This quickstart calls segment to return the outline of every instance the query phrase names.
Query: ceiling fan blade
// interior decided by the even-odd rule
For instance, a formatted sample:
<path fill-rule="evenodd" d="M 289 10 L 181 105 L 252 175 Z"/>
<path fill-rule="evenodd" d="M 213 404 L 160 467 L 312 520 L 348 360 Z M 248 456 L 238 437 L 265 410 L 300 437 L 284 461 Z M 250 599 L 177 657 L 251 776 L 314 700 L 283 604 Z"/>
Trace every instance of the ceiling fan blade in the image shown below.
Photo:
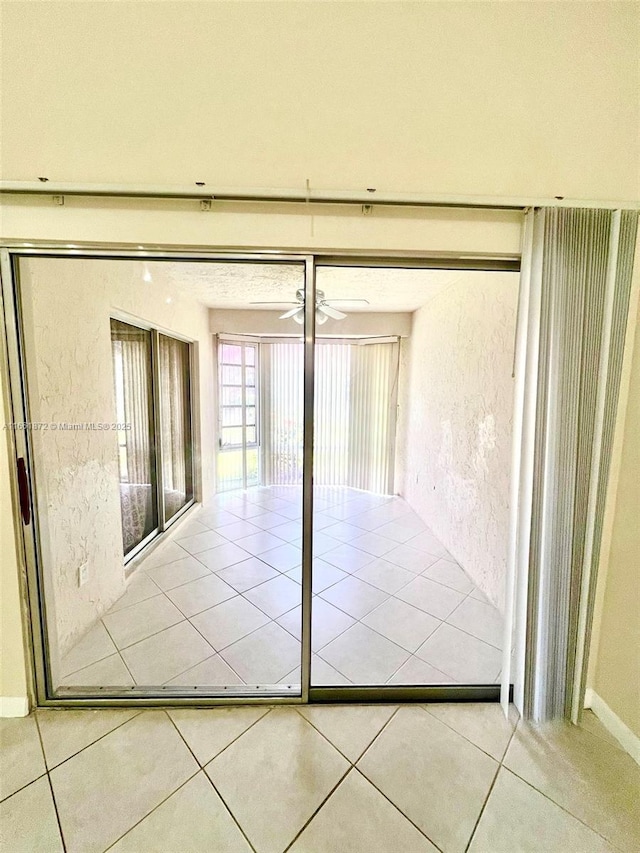
<path fill-rule="evenodd" d="M 363 298 L 352 299 L 348 299 L 344 298 L 345 299 L 330 299 L 325 302 L 329 304 L 338 303 L 349 303 L 353 305 L 358 304 L 368 305 L 370 304 L 368 300 Z"/>
<path fill-rule="evenodd" d="M 292 317 L 299 312 L 303 312 L 304 310 L 303 306 L 298 306 L 294 307 L 296 308 L 291 309 L 280 316 L 279 319 L 287 319 Z"/>
<path fill-rule="evenodd" d="M 322 304 L 318 306 L 318 310 L 324 313 L 328 316 L 334 319 L 339 320 L 346 318 L 346 314 L 326 304 Z"/>

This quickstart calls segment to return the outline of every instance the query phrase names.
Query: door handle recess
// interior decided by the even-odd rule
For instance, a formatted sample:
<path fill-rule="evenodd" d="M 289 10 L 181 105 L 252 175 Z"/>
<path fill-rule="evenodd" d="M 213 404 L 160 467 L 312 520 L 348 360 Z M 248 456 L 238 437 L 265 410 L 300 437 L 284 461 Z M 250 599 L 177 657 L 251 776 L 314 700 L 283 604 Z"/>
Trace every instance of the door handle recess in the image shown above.
<path fill-rule="evenodd" d="M 23 457 L 19 457 L 17 463 L 20 507 L 23 524 L 28 525 L 31 519 L 30 508 L 30 496 L 29 485 L 25 461 Z"/>

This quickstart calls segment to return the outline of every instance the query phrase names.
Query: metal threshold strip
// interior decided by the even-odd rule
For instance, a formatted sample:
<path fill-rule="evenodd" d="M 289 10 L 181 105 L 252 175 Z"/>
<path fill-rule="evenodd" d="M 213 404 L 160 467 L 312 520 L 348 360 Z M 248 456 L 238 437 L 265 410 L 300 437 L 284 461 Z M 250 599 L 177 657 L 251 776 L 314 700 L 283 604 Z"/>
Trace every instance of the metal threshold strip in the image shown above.
<path fill-rule="evenodd" d="M 597 200 L 569 199 L 560 194 L 551 198 L 487 196 L 382 192 L 373 187 L 358 191 L 284 188 L 230 188 L 207 186 L 205 182 L 197 182 L 192 185 L 144 185 L 55 182 L 43 177 L 36 181 L 0 181 L 0 195 L 59 196 L 80 196 L 98 198 L 198 200 L 202 201 L 321 205 L 356 205 L 425 208 L 450 208 L 508 210 L 523 210 L 529 207 L 543 207 L 548 206 L 638 209 L 639 203 L 628 200 Z"/>

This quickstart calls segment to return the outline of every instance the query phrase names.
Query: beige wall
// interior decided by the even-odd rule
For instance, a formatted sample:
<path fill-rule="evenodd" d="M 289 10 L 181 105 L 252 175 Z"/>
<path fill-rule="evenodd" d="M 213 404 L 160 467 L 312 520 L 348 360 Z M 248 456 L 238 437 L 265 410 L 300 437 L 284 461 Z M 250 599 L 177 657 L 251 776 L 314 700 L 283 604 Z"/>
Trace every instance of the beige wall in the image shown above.
<path fill-rule="evenodd" d="M 212 388 L 212 349 L 206 308 L 197 302 L 174 296 L 160 278 L 155 264 L 153 282 L 143 281 L 143 262 L 66 259 L 26 259 L 20 266 L 31 421 L 47 424 L 72 423 L 109 423 L 115 420 L 115 411 L 109 321 L 110 315 L 151 324 L 165 331 L 178 333 L 196 342 L 199 391 L 195 396 L 201 403 L 198 431 L 202 433 L 202 491 L 206 497 L 213 489 Z M 123 593 L 125 586 L 123 563 L 116 433 L 110 430 L 35 430 L 32 435 L 45 586 L 52 647 L 62 656 L 87 628 Z M 88 568 L 88 582 L 79 588 L 78 571 L 84 563 Z"/>
<path fill-rule="evenodd" d="M 271 187 L 328 188 L 409 192 L 597 198 L 638 198 L 637 3 L 631 2 L 364 2 L 297 3 L 163 2 L 26 2 L 3 2 L 3 178 L 33 180 L 42 174 L 53 180 L 130 183 Z"/>
<path fill-rule="evenodd" d="M 640 316 L 639 312 L 629 378 L 628 399 L 620 451 L 618 480 L 610 501 L 615 502 L 608 552 L 600 569 L 602 576 L 601 602 L 597 610 L 590 664 L 590 686 L 614 713 L 640 739 L 640 452 Z"/>
<path fill-rule="evenodd" d="M 493 272 L 466 274 L 415 313 L 408 350 L 409 380 L 400 402 L 402 434 L 399 439 L 400 470 L 404 472 L 401 492 L 486 596 L 502 610 L 504 601 L 509 516 L 508 507 L 510 477 L 513 400 L 512 369 L 519 274 Z"/>

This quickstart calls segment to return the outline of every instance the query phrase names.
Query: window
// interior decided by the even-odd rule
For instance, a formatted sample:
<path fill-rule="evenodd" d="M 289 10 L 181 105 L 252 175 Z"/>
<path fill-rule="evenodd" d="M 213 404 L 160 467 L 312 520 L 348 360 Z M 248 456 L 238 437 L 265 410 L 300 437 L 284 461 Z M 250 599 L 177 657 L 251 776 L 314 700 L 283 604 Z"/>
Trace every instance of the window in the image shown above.
<path fill-rule="evenodd" d="M 258 369 L 258 344 L 220 340 L 218 348 L 219 385 L 219 443 L 218 466 L 218 490 L 222 491 L 259 485 L 259 408 Z"/>
<path fill-rule="evenodd" d="M 190 368 L 191 345 L 153 330 L 143 329 L 112 318 L 111 323 L 112 361 L 113 365 L 119 481 L 124 556 L 131 558 L 194 500 Z"/>

